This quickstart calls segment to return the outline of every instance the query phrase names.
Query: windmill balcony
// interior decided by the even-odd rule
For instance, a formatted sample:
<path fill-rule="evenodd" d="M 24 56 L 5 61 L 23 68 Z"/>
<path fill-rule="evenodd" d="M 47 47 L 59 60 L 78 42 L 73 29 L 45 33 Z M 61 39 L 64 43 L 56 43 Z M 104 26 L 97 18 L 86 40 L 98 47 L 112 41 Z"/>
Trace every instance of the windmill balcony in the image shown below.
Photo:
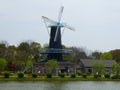
<path fill-rule="evenodd" d="M 42 54 L 57 53 L 68 54 L 72 53 L 72 50 L 61 49 L 57 49 L 51 48 L 53 49 L 43 50 L 38 51 Z"/>

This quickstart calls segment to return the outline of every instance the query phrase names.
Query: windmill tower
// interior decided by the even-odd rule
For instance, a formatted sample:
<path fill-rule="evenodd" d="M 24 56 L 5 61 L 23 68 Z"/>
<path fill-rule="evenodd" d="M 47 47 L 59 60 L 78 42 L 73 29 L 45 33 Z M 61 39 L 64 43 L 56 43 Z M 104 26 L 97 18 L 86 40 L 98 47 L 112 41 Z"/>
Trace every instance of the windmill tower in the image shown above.
<path fill-rule="evenodd" d="M 62 23 L 61 24 L 61 20 L 64 7 L 61 7 L 60 12 L 58 16 L 58 20 L 56 21 L 55 21 L 44 16 L 42 16 L 42 20 L 43 19 L 45 24 L 48 31 L 49 32 L 49 27 L 50 29 L 50 33 L 49 33 L 50 37 L 49 44 L 49 48 L 46 50 L 40 50 L 40 53 L 43 54 L 47 54 L 47 56 L 45 60 L 43 61 L 52 60 L 50 59 L 55 59 L 59 62 L 62 62 L 63 61 L 62 54 L 69 54 L 73 51 L 69 50 L 62 49 L 61 36 L 61 29 L 64 28 L 62 27 L 67 28 L 71 30 L 74 30 L 74 28 L 71 28 L 73 27 L 66 25 L 68 24 Z"/>

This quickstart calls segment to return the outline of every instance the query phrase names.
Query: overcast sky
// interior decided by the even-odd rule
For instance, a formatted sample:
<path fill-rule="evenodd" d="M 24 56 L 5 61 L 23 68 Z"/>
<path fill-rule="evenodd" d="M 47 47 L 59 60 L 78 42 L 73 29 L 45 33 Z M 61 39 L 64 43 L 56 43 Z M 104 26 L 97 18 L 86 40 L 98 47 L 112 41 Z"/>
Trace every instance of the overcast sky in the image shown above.
<path fill-rule="evenodd" d="M 62 22 L 65 22 L 76 29 L 77 30 L 73 32 L 68 29 L 65 29 L 64 33 L 62 36 L 62 43 L 67 46 L 71 46 L 84 47 L 89 49 L 90 50 L 108 51 L 111 50 L 116 49 L 120 49 L 120 0 L 0 0 L 0 41 L 6 41 L 11 45 L 18 45 L 20 42 L 28 40 L 32 40 L 41 43 L 41 45 L 43 45 L 49 42 L 49 36 L 43 21 L 40 16 L 46 16 L 54 20 L 57 20 L 58 14 L 61 6 L 64 6 L 64 10 L 62 18 Z"/>

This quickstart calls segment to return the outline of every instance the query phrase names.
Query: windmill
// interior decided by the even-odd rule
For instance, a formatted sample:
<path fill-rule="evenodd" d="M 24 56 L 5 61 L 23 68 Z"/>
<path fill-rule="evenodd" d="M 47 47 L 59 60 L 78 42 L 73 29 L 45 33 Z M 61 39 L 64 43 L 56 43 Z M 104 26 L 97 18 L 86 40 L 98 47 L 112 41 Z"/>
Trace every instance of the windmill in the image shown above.
<path fill-rule="evenodd" d="M 40 50 L 40 53 L 43 54 L 47 54 L 47 57 L 44 61 L 52 59 L 55 59 L 59 61 L 63 61 L 62 54 L 68 54 L 72 52 L 73 51 L 69 50 L 62 49 L 61 36 L 61 29 L 62 27 L 67 28 L 71 30 L 76 30 L 74 28 L 70 26 L 65 23 L 61 23 L 61 20 L 64 7 L 61 7 L 60 10 L 58 17 L 58 19 L 59 20 L 55 21 L 47 17 L 43 16 L 42 15 L 42 19 L 43 19 L 48 32 L 50 36 L 49 47 L 49 49 L 47 50 Z M 49 31 L 49 26 L 50 28 L 50 34 Z"/>

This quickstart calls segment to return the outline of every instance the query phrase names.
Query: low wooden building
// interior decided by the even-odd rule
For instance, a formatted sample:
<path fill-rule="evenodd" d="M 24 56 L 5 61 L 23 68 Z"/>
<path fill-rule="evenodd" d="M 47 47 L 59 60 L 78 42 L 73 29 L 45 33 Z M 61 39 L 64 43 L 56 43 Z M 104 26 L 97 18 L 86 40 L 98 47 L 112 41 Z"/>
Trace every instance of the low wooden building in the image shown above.
<path fill-rule="evenodd" d="M 79 63 L 78 65 L 82 68 L 80 68 L 82 72 L 88 72 L 92 73 L 92 69 L 93 65 L 97 62 L 99 62 L 103 63 L 105 67 L 105 71 L 108 72 L 112 71 L 111 70 L 112 65 L 117 62 L 114 60 L 99 60 L 85 59 L 81 59 L 80 58 Z"/>
<path fill-rule="evenodd" d="M 58 68 L 56 68 L 56 75 L 58 75 L 60 73 L 66 73 L 66 75 L 71 75 L 71 74 L 76 72 L 76 67 L 74 63 L 68 62 L 58 62 Z M 46 65 L 45 67 L 46 62 L 38 62 L 40 61 L 36 62 L 33 66 L 33 71 L 42 75 L 46 75 L 46 73 L 48 73 L 46 69 Z"/>

